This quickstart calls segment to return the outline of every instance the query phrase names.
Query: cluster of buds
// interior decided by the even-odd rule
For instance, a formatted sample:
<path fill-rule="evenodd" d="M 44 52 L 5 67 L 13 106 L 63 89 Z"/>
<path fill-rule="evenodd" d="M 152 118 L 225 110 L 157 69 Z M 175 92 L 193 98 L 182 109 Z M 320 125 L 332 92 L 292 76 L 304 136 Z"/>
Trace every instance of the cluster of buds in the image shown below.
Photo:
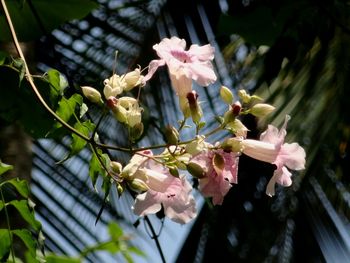
<path fill-rule="evenodd" d="M 103 92 L 105 100 L 105 105 L 112 111 L 116 119 L 121 123 L 127 126 L 132 141 L 138 139 L 142 135 L 143 131 L 142 116 L 143 108 L 139 106 L 139 101 L 132 97 L 127 96 L 119 97 L 122 93 L 131 91 L 134 87 L 142 87 L 146 84 L 143 80 L 144 77 L 141 73 L 140 67 L 135 69 L 135 70 L 122 75 L 113 74 L 110 78 L 103 80 L 104 87 Z M 97 89 L 87 86 L 82 86 L 82 92 L 87 99 L 93 103 L 98 104 L 104 104 L 104 102 L 100 93 Z"/>
<path fill-rule="evenodd" d="M 267 186 L 266 194 L 272 197 L 275 193 L 275 184 L 290 186 L 292 182 L 290 170 L 300 170 L 305 168 L 305 150 L 297 143 L 284 143 L 287 123 L 290 117 L 286 116 L 285 122 L 281 130 L 270 124 L 266 131 L 262 133 L 259 140 L 247 139 L 247 129 L 240 119 L 242 115 L 251 114 L 258 118 L 262 118 L 270 114 L 275 108 L 271 105 L 262 102 L 262 99 L 243 90 L 239 90 L 237 99 L 228 87 L 221 86 L 220 91 L 220 97 L 227 106 L 227 111 L 217 118 L 221 120 L 217 128 L 206 134 L 199 135 L 199 127 L 206 124 L 202 121 L 203 111 L 198 100 L 198 94 L 192 87 L 192 81 L 196 81 L 200 86 L 208 86 L 216 81 L 216 77 L 212 63 L 214 56 L 214 48 L 209 45 L 202 46 L 192 45 L 189 50 L 185 50 L 186 42 L 176 37 L 164 39 L 153 47 L 160 58 L 149 63 L 147 75 L 142 76 L 139 68 L 120 76 L 115 74 L 104 82 L 104 90 L 105 104 L 111 110 L 117 121 L 127 126 L 132 141 L 143 133 L 142 115 L 143 110 L 139 105 L 138 100 L 132 97 L 119 97 L 123 92 L 127 92 L 137 86 L 144 86 L 148 80 L 152 77 L 160 66 L 167 66 L 173 88 L 179 100 L 179 106 L 183 114 L 184 119 L 179 128 L 169 125 L 164 128 L 164 139 L 167 144 L 159 146 L 165 148 L 162 153 L 156 155 L 150 150 L 157 147 L 153 145 L 140 151 L 134 152 L 129 162 L 123 167 L 119 162 L 111 162 L 111 173 L 121 194 L 126 187 L 136 192 L 135 202 L 132 208 L 135 213 L 140 216 L 156 213 L 163 209 L 166 216 L 178 223 L 187 223 L 196 216 L 196 203 L 192 193 L 191 179 L 198 182 L 197 190 L 205 197 L 211 199 L 214 205 L 221 205 L 233 184 L 237 184 L 239 180 L 238 171 L 239 157 L 243 154 L 264 162 L 274 164 L 276 169 Z M 181 141 L 182 125 L 190 118 L 197 127 L 193 140 Z M 91 102 L 101 104 L 103 101 L 99 92 L 91 87 L 82 87 L 83 93 Z M 213 143 L 207 138 L 212 134 L 223 130 L 230 130 L 230 135 L 221 141 Z"/>

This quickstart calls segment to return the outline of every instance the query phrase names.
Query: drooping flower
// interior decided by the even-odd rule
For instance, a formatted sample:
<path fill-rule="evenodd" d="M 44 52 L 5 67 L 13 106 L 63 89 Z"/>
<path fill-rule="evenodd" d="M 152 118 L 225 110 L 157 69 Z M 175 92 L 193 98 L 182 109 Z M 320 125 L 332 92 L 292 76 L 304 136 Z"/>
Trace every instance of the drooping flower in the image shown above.
<path fill-rule="evenodd" d="M 233 183 L 237 184 L 238 160 L 238 153 L 230 152 L 226 152 L 220 149 L 221 150 L 210 150 L 200 153 L 190 160 L 190 164 L 193 163 L 197 165 L 202 168 L 203 172 L 202 176 L 199 179 L 199 189 L 204 197 L 212 197 L 212 201 L 214 205 L 222 204 L 224 197 L 228 192 L 232 186 Z"/>
<path fill-rule="evenodd" d="M 153 48 L 157 53 L 160 58 L 159 60 L 152 60 L 149 65 L 148 74 L 145 76 L 144 81 L 149 80 L 160 66 L 167 65 L 169 70 L 172 83 L 176 92 L 180 96 L 186 96 L 187 93 L 191 91 L 191 79 L 195 80 L 200 86 L 207 86 L 216 81 L 216 76 L 211 61 L 214 57 L 214 48 L 209 44 L 203 46 L 199 46 L 195 44 L 190 46 L 189 50 L 185 50 L 186 46 L 186 41 L 177 37 L 169 38 L 164 38 L 160 43 L 153 46 Z"/>
<path fill-rule="evenodd" d="M 292 185 L 291 174 L 287 168 L 294 170 L 300 170 L 305 169 L 305 159 L 306 155 L 304 149 L 297 143 L 283 143 L 286 135 L 286 129 L 287 123 L 290 118 L 287 114 L 284 124 L 280 130 L 270 124 L 267 129 L 260 137 L 260 141 L 249 139 L 242 140 L 243 153 L 253 158 L 276 165 L 276 169 L 267 186 L 266 194 L 272 197 L 275 193 L 275 184 L 277 183 L 286 187 Z"/>
<path fill-rule="evenodd" d="M 142 117 L 143 108 L 139 106 L 139 104 L 137 100 L 131 97 L 129 97 L 125 96 L 120 98 L 110 97 L 109 98 L 107 102 L 108 107 L 113 111 L 114 115 L 118 121 L 127 125 L 130 127 L 133 127 L 141 123 Z"/>
<path fill-rule="evenodd" d="M 191 185 L 187 180 L 183 174 L 178 177 L 172 176 L 166 168 L 148 157 L 152 155 L 152 151 L 144 151 L 142 157 L 136 155 L 135 160 L 131 159 L 132 166 L 125 166 L 129 171 L 129 176 L 132 180 L 136 179 L 143 182 L 148 188 L 148 190 L 137 195 L 135 202 L 132 208 L 135 214 L 142 216 L 157 213 L 163 206 L 165 215 L 175 222 L 183 224 L 187 223 L 196 216 L 195 199 L 191 193 L 192 189 Z"/>

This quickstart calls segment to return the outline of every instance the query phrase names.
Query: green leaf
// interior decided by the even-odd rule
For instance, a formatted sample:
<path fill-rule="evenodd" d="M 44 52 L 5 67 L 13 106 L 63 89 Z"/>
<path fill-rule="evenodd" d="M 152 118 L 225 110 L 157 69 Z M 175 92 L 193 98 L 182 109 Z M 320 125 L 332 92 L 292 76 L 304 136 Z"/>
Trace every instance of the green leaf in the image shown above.
<path fill-rule="evenodd" d="M 98 158 L 94 152 L 90 160 L 89 167 L 89 175 L 91 179 L 93 187 L 95 187 L 96 182 L 99 175 L 102 171 L 101 169 L 101 165 L 98 159 Z"/>
<path fill-rule="evenodd" d="M 8 171 L 13 169 L 13 166 L 11 165 L 6 164 L 0 161 L 0 175 L 1 175 Z"/>
<path fill-rule="evenodd" d="M 5 205 L 3 201 L 1 199 L 0 201 L 0 212 L 4 207 Z M 0 260 L 0 262 L 1 262 L 1 261 Z"/>
<path fill-rule="evenodd" d="M 44 1 L 40 0 L 24 1 L 13 0 L 11 1 L 6 1 L 7 6 L 10 14 L 18 37 L 20 41 L 28 41 L 37 39 L 42 35 L 48 33 L 65 22 L 74 19 L 80 19 L 99 6 L 97 3 L 91 0 L 56 0 Z M 5 17 L 1 11 L 0 14 L 0 25 L 1 31 L 0 38 L 0 42 L 8 42 L 12 40 Z M 35 16 L 33 10 L 35 10 Z M 33 11 L 31 8 L 32 4 Z"/>
<path fill-rule="evenodd" d="M 16 58 L 18 59 L 14 59 L 12 65 L 13 63 L 13 65 L 19 72 L 19 85 L 20 85 L 25 75 L 25 71 L 26 71 L 23 59 L 21 58 Z"/>
<path fill-rule="evenodd" d="M 81 105 L 83 101 L 83 99 L 81 95 L 77 94 L 73 94 L 69 99 L 67 99 L 63 97 L 59 103 L 59 106 L 56 112 L 65 122 L 68 122 L 73 115 L 75 111 L 77 105 Z"/>
<path fill-rule="evenodd" d="M 6 204 L 14 206 L 21 215 L 24 220 L 28 223 L 37 231 L 39 231 L 41 227 L 41 226 L 40 222 L 35 220 L 34 214 L 29 208 L 28 204 L 26 200 L 22 200 L 18 201 L 19 200 L 13 200 Z"/>
<path fill-rule="evenodd" d="M 47 255 L 45 259 L 46 259 L 46 263 L 79 263 L 82 261 L 78 258 L 76 258 L 64 256 L 55 255 L 51 254 L 52 255 Z"/>
<path fill-rule="evenodd" d="M 84 148 L 87 143 L 87 141 L 81 138 L 77 135 L 76 134 L 72 134 L 72 139 L 70 156 L 74 155 L 78 153 Z M 95 126 L 90 120 L 89 120 L 82 123 L 77 122 L 74 126 L 75 129 L 83 134 L 87 136 L 94 130 Z"/>
<path fill-rule="evenodd" d="M 21 194 L 23 197 L 28 198 L 30 192 L 29 187 L 26 181 L 24 180 L 19 180 L 18 178 L 14 178 L 10 180 L 8 180 L 6 181 L 1 184 L 0 183 L 0 188 L 3 185 L 7 184 L 11 184 L 12 186 L 16 188 L 17 192 Z"/>
<path fill-rule="evenodd" d="M 109 234 L 112 240 L 115 241 L 119 241 L 120 237 L 124 236 L 123 235 L 123 231 L 121 227 L 116 223 L 115 222 L 111 222 L 110 224 L 109 222 L 108 228 Z"/>
<path fill-rule="evenodd" d="M 30 231 L 26 229 L 18 229 L 10 231 L 12 232 L 12 233 L 20 238 L 28 249 L 28 250 L 33 257 L 35 257 L 37 244 Z"/>
<path fill-rule="evenodd" d="M 8 257 L 10 252 L 11 242 L 8 230 L 6 229 L 0 229 L 0 262 L 6 262 L 6 261 Z"/>
<path fill-rule="evenodd" d="M 3 65 L 5 63 L 6 59 L 8 56 L 9 55 L 5 52 L 1 50 L 0 51 L 0 65 Z"/>

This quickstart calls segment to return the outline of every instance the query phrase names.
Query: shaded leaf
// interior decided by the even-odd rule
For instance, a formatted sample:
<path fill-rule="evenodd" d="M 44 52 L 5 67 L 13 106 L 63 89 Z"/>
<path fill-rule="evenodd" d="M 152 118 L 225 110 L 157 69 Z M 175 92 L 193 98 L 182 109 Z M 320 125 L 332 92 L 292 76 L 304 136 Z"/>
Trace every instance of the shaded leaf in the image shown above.
<path fill-rule="evenodd" d="M 11 233 L 17 236 L 21 239 L 28 249 L 28 250 L 33 257 L 35 257 L 37 244 L 30 231 L 26 229 L 18 229 L 10 231 L 13 232 Z"/>
<path fill-rule="evenodd" d="M 98 4 L 90 0 L 58 0 L 44 1 L 40 0 L 24 1 L 17 1 L 14 0 L 6 2 L 10 14 L 18 37 L 20 41 L 28 41 L 36 39 L 58 27 L 60 24 L 73 19 L 79 19 L 84 17 L 92 10 L 98 7 Z M 0 27 L 2 31 L 0 35 L 0 41 L 7 42 L 12 40 L 5 17 L 1 11 L 0 14 Z"/>
<path fill-rule="evenodd" d="M 52 255 L 47 255 L 45 259 L 46 259 L 46 263 L 79 263 L 82 261 L 78 258 L 73 258 L 64 256 L 54 255 L 50 254 Z"/>
<path fill-rule="evenodd" d="M 10 170 L 14 168 L 12 167 L 14 166 L 6 164 L 0 161 L 0 175 L 1 175 Z"/>
<path fill-rule="evenodd" d="M 116 223 L 115 222 L 111 222 L 110 224 L 109 222 L 108 228 L 109 234 L 112 240 L 117 241 L 118 241 L 121 236 L 123 235 L 123 231 L 121 227 Z"/>
<path fill-rule="evenodd" d="M 0 188 L 3 185 L 7 184 L 11 184 L 12 186 L 16 188 L 17 192 L 21 194 L 23 197 L 28 198 L 30 192 L 29 187 L 26 181 L 24 180 L 20 180 L 17 178 L 13 178 L 15 179 L 8 180 L 0 184 Z"/>
<path fill-rule="evenodd" d="M 37 231 L 39 231 L 41 227 L 41 226 L 40 222 L 35 220 L 34 214 L 29 208 L 28 204 L 26 200 L 22 200 L 18 201 L 19 200 L 13 200 L 6 204 L 14 206 L 21 215 L 24 220 L 28 223 Z"/>
<path fill-rule="evenodd" d="M 6 229 L 0 229 L 0 262 L 6 262 L 6 261 L 8 257 L 10 252 L 11 242 L 8 230 Z"/>
<path fill-rule="evenodd" d="M 81 138 L 75 134 L 72 134 L 72 139 L 70 156 L 74 155 L 78 153 L 84 148 L 87 143 L 87 141 Z M 90 120 L 89 120 L 82 123 L 78 122 L 74 125 L 74 128 L 78 131 L 87 136 L 94 130 L 95 126 Z"/>

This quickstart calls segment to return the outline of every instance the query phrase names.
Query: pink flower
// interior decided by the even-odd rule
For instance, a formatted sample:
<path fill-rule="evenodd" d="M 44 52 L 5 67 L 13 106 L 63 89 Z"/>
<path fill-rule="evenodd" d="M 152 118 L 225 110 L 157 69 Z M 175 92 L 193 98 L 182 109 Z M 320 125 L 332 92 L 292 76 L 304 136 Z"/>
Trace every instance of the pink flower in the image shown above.
<path fill-rule="evenodd" d="M 260 137 L 260 141 L 248 139 L 242 141 L 243 153 L 253 158 L 276 165 L 276 169 L 267 186 L 266 194 L 272 197 L 275 193 L 275 184 L 277 183 L 286 187 L 292 185 L 291 174 L 287 168 L 294 170 L 300 170 L 305 169 L 305 159 L 306 155 L 304 149 L 297 143 L 284 143 L 284 139 L 286 135 L 286 129 L 287 123 L 290 118 L 287 114 L 284 124 L 280 130 L 270 124 L 267 129 Z"/>
<path fill-rule="evenodd" d="M 173 36 L 171 39 L 165 38 L 158 44 L 153 46 L 160 58 L 159 60 L 152 60 L 149 65 L 148 74 L 144 77 L 144 81 L 149 80 L 160 66 L 167 65 L 169 70 L 172 83 L 176 92 L 180 96 L 186 96 L 187 93 L 191 91 L 192 84 L 190 80 L 192 79 L 202 86 L 207 86 L 216 81 L 216 76 L 211 61 L 214 57 L 214 48 L 208 44 L 203 46 L 193 45 L 187 51 L 185 50 L 186 44 L 185 40 Z"/>
<path fill-rule="evenodd" d="M 212 150 L 201 153 L 189 161 L 200 166 L 204 171 L 204 176 L 201 178 L 199 178 L 199 189 L 204 197 L 212 197 L 212 201 L 214 205 L 222 204 L 224 197 L 228 192 L 232 186 L 233 183 L 237 184 L 238 160 L 238 154 L 233 152 L 225 152 L 222 150 Z"/>
<path fill-rule="evenodd" d="M 192 187 L 190 183 L 186 180 L 185 176 L 181 175 L 178 178 L 171 175 L 168 170 L 158 163 L 151 159 L 142 162 L 133 177 L 144 181 L 148 188 L 146 192 L 137 195 L 132 209 L 136 215 L 143 216 L 149 214 L 153 214 L 160 211 L 163 206 L 165 215 L 175 222 L 184 224 L 195 218 L 197 214 L 195 204 L 196 206 L 195 200 L 191 193 Z M 150 152 L 151 151 L 147 151 L 148 156 Z"/>

